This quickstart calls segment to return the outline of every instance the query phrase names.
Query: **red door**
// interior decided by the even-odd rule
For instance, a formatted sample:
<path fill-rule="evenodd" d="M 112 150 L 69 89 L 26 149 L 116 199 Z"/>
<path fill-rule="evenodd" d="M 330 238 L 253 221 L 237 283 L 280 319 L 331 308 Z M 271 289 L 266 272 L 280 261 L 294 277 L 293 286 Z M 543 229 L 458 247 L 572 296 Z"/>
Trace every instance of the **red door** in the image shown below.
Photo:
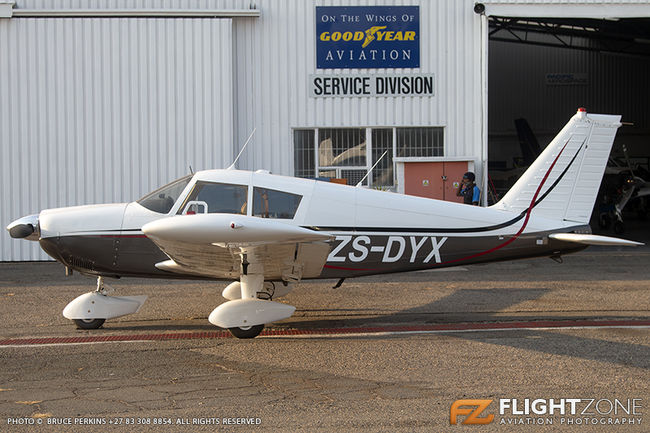
<path fill-rule="evenodd" d="M 444 200 L 444 190 L 442 180 L 444 173 L 444 168 L 443 163 L 437 162 L 409 162 L 404 164 L 405 193 L 411 195 L 422 197 Z"/>
<path fill-rule="evenodd" d="M 456 162 L 406 162 L 404 165 L 404 171 L 405 193 L 411 195 L 448 201 L 463 202 L 463 197 L 456 197 L 456 191 L 458 184 L 461 180 L 464 173 L 467 172 L 468 164 L 465 160 Z"/>
<path fill-rule="evenodd" d="M 457 188 L 462 179 L 464 173 L 468 172 L 468 162 L 444 162 L 444 175 L 446 180 L 443 180 L 444 190 L 444 200 L 462 203 L 464 198 L 456 195 Z"/>

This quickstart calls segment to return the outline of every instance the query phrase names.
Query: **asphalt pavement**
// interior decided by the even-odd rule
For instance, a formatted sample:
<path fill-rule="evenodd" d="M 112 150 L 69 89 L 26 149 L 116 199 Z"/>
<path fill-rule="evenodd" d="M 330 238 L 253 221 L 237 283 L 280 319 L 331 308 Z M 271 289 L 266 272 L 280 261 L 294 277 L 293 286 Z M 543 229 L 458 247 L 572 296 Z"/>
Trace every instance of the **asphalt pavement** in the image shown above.
<path fill-rule="evenodd" d="M 326 431 L 650 431 L 650 247 L 634 249 L 592 248 L 564 258 L 563 265 L 546 258 L 348 280 L 335 290 L 333 280 L 300 283 L 282 301 L 298 307 L 294 317 L 270 326 L 255 340 L 238 340 L 228 336 L 206 320 L 211 310 L 224 301 L 219 294 L 228 282 L 206 282 L 124 279 L 109 282 L 117 289 L 116 295 L 149 295 L 139 314 L 107 321 L 102 330 L 80 331 L 60 314 L 64 306 L 78 295 L 94 289 L 94 279 L 79 274 L 66 278 L 62 266 L 55 263 L 0 263 L 0 426 L 2 431 Z M 462 425 L 468 414 L 458 413 L 456 425 L 450 424 L 451 407 L 459 398 L 491 401 L 479 417 L 494 416 L 488 425 Z M 535 413 L 524 414 L 526 401 L 538 400 Z M 542 409 L 552 398 L 558 407 L 552 415 Z M 575 409 L 586 414 L 571 414 L 571 399 L 579 399 Z M 471 404 L 460 408 L 476 410 Z"/>

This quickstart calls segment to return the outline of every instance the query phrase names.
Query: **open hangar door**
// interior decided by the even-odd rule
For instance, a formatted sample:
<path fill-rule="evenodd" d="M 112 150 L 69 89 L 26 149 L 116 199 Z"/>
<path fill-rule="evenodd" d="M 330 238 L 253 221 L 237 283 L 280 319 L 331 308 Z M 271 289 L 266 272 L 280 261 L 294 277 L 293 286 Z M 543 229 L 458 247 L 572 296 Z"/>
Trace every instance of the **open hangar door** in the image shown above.
<path fill-rule="evenodd" d="M 621 114 L 624 124 L 618 131 L 608 166 L 593 213 L 592 226 L 596 231 L 639 234 L 646 238 L 650 206 L 650 177 L 650 34 L 650 18 L 585 18 L 559 17 L 549 18 L 491 16 L 488 21 L 488 153 L 491 199 L 497 198 L 505 193 L 537 155 L 552 139 L 579 107 L 585 107 L 590 113 Z"/>

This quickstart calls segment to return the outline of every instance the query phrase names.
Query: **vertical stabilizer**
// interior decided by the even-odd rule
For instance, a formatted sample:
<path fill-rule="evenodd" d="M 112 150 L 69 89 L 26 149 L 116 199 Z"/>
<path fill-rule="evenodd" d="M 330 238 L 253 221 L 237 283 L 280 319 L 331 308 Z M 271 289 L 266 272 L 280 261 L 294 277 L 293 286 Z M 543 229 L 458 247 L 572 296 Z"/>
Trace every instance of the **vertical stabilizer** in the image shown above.
<path fill-rule="evenodd" d="M 526 211 L 534 200 L 533 215 L 581 223 L 588 223 L 602 179 L 617 129 L 621 124 L 619 115 L 609 115 L 589 114 L 581 108 L 546 148 L 502 199 L 492 207 L 515 212 Z"/>

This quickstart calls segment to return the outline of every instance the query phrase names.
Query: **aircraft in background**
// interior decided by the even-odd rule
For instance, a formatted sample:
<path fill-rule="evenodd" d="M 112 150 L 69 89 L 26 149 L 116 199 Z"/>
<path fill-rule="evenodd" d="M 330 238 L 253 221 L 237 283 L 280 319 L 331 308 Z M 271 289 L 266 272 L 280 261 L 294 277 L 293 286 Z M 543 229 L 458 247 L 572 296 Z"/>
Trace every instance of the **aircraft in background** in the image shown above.
<path fill-rule="evenodd" d="M 633 167 L 628 154 L 627 148 L 623 143 L 622 148 L 623 158 L 609 157 L 597 202 L 598 222 L 600 229 L 605 229 L 609 227 L 613 220 L 615 233 L 620 234 L 624 233 L 623 210 L 630 201 L 634 200 L 640 218 L 646 219 L 648 210 L 647 202 L 650 195 L 650 183 L 644 179 L 649 179 L 648 172 L 639 166 Z M 515 127 L 522 155 L 520 166 L 507 170 L 491 170 L 490 175 L 490 181 L 508 181 L 512 180 L 512 184 L 531 165 L 541 152 L 541 148 L 537 139 L 528 122 L 525 118 L 514 119 Z M 492 183 L 490 191 L 497 198 L 497 192 Z"/>
<path fill-rule="evenodd" d="M 622 148 L 624 159 L 610 157 L 605 172 L 604 178 L 599 192 L 598 223 L 600 228 L 607 229 L 613 223 L 615 233 L 622 234 L 625 229 L 623 217 L 623 210 L 633 199 L 640 219 L 646 219 L 648 211 L 647 205 L 650 195 L 650 183 L 638 174 L 643 174 L 648 179 L 648 172 L 638 166 L 634 168 L 628 156 L 627 148 L 624 144 Z"/>
<path fill-rule="evenodd" d="M 530 257 L 558 257 L 594 245 L 642 245 L 622 239 L 592 235 L 588 222 L 621 116 L 589 114 L 581 108 L 499 203 L 486 208 L 331 183 L 274 175 L 264 171 L 210 170 L 183 177 L 131 203 L 83 206 L 44 210 L 11 223 L 7 228 L 12 237 L 38 241 L 48 254 L 69 268 L 97 277 L 97 290 L 77 297 L 64 308 L 63 315 L 84 329 L 99 328 L 105 320 L 137 312 L 147 297 L 109 297 L 105 277 L 125 277 L 225 279 L 235 280 L 221 292 L 227 301 L 215 308 L 208 318 L 211 323 L 230 330 L 237 338 L 255 338 L 266 324 L 290 317 L 296 308 L 273 300 L 289 293 L 292 283 L 307 279 L 344 278 L 376 274 L 419 270 Z"/>

